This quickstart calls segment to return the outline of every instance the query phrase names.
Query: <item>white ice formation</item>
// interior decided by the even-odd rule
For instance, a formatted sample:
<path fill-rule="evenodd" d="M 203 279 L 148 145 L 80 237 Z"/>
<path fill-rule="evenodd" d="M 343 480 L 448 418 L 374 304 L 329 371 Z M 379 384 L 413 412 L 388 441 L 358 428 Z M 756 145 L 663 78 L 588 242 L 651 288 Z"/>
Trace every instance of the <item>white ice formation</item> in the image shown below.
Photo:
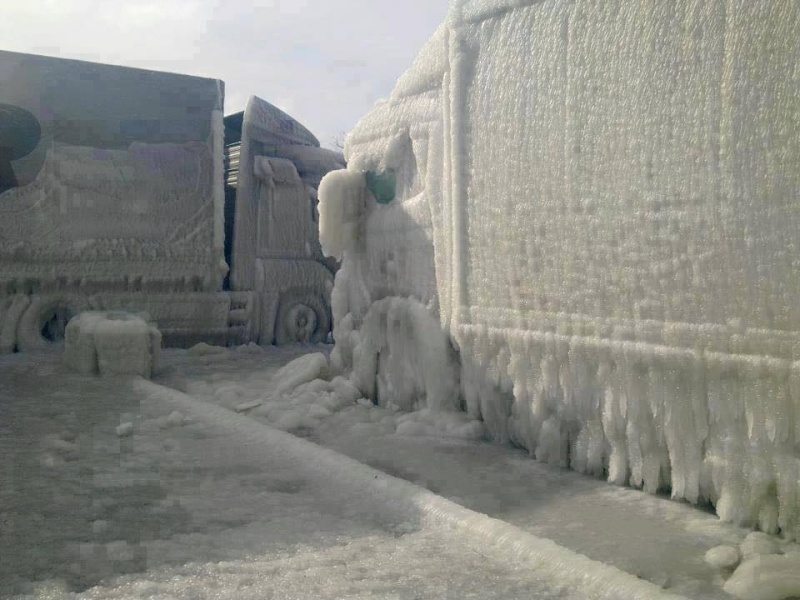
<path fill-rule="evenodd" d="M 303 356 L 290 362 L 279 370 L 276 374 L 275 379 L 280 382 L 277 387 L 278 394 L 296 389 L 300 385 L 317 379 L 324 375 L 327 369 L 327 359 L 323 353 L 311 353 Z"/>
<path fill-rule="evenodd" d="M 161 334 L 155 326 L 149 322 L 147 316 L 118 312 L 90 312 L 82 313 L 72 318 L 66 326 L 64 360 L 69 367 L 83 374 L 98 374 L 106 375 L 135 374 L 149 378 L 158 367 L 161 344 Z"/>
<path fill-rule="evenodd" d="M 331 362 L 381 404 L 399 399 L 407 407 L 463 408 L 482 419 L 494 438 L 527 448 L 535 458 L 652 492 L 668 488 L 674 498 L 712 503 L 723 519 L 800 538 L 800 270 L 796 254 L 800 180 L 800 77 L 800 4 L 775 0 L 600 3 L 520 0 L 451 0 L 448 16 L 388 98 L 363 118 L 346 140 L 347 174 L 330 175 L 319 193 L 323 250 L 344 257 L 332 295 L 336 348 Z M 362 213 L 353 214 L 365 187 L 370 191 Z"/>
<path fill-rule="evenodd" d="M 760 555 L 770 555 L 779 553 L 779 548 L 777 543 L 773 536 L 770 536 L 761 532 L 752 532 L 746 536 L 744 540 L 740 545 L 741 556 L 745 559 Z"/>
<path fill-rule="evenodd" d="M 731 569 L 735 568 L 739 564 L 740 558 L 740 553 L 737 548 L 729 545 L 719 545 L 708 550 L 704 555 L 704 559 L 707 564 L 718 570 Z"/>
<path fill-rule="evenodd" d="M 785 600 L 800 596 L 800 557 L 796 554 L 788 555 L 757 555 L 741 564 L 727 581 L 724 586 L 725 591 L 733 596 L 742 600 Z"/>

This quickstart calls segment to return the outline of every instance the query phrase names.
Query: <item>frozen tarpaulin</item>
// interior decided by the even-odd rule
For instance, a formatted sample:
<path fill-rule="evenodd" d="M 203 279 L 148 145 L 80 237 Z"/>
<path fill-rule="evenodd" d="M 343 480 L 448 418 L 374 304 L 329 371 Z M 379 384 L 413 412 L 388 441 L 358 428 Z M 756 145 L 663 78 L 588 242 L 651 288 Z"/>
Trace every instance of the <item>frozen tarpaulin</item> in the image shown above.
<path fill-rule="evenodd" d="M 145 280 L 170 280 L 178 271 L 181 278 L 198 278 L 212 288 L 221 283 L 222 237 L 222 189 L 214 183 L 222 178 L 222 127 L 223 83 L 217 80 L 11 52 L 0 52 L 0 103 L 4 114 L 23 112 L 39 131 L 34 144 L 24 152 L 12 152 L 9 166 L 14 182 L 0 193 L 0 284 L 10 285 L 25 279 L 49 281 L 56 272 L 60 278 L 98 280 L 141 277 Z"/>

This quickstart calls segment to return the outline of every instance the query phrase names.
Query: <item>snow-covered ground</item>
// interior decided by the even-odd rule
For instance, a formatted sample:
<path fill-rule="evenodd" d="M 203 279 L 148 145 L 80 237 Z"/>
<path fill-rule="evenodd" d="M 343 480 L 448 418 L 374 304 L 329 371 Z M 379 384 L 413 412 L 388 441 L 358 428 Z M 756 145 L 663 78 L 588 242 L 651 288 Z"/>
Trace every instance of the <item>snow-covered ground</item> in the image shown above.
<path fill-rule="evenodd" d="M 292 359 L 321 348 L 299 346 L 287 348 L 198 349 L 165 352 L 162 370 L 153 383 L 128 377 L 88 377 L 65 372 L 58 353 L 3 356 L 0 366 L 0 597 L 75 598 L 542 598 L 659 597 L 660 589 L 696 598 L 725 598 L 720 572 L 703 561 L 706 551 L 720 544 L 740 545 L 747 532 L 692 507 L 541 465 L 520 451 L 483 442 L 481 424 L 458 415 L 406 414 L 369 405 L 344 380 L 316 381 L 288 391 L 292 373 L 278 370 Z M 295 382 L 308 377 L 325 361 L 305 358 L 306 374 L 294 369 Z"/>

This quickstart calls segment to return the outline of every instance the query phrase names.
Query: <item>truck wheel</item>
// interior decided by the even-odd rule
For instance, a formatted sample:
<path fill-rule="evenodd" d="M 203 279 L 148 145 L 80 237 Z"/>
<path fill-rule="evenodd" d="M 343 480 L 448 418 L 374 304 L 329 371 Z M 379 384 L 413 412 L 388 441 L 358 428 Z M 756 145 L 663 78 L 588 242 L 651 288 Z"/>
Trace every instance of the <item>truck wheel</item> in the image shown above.
<path fill-rule="evenodd" d="M 0 317 L 0 354 L 4 354 L 13 352 L 17 346 L 17 331 L 18 323 L 30 303 L 30 299 L 28 295 L 18 294 L 7 299 L 3 313 Z"/>
<path fill-rule="evenodd" d="M 310 293 L 290 293 L 283 296 L 280 302 L 275 325 L 275 345 L 282 345 L 299 342 L 310 343 L 318 343 L 324 340 L 330 330 L 330 321 L 329 310 L 326 304 L 320 296 Z"/>
<path fill-rule="evenodd" d="M 64 295 L 56 295 L 54 296 L 33 296 L 29 306 L 20 319 L 17 331 L 17 344 L 20 351 L 28 351 L 45 347 L 50 343 L 63 340 L 66 324 L 75 315 L 88 308 L 87 302 L 83 298 Z"/>

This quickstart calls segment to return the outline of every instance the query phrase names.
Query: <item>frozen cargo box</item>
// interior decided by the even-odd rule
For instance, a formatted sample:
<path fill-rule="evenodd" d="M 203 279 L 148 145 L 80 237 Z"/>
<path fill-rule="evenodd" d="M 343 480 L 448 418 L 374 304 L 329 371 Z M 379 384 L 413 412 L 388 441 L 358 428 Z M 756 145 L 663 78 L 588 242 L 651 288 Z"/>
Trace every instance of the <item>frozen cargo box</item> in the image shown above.
<path fill-rule="evenodd" d="M 705 1 L 599 3 L 586 1 L 451 0 L 448 17 L 386 99 L 362 119 L 345 142 L 349 175 L 329 174 L 320 187 L 321 238 L 330 253 L 345 256 L 333 293 L 335 364 L 349 370 L 378 403 L 392 401 L 393 360 L 409 357 L 408 344 L 430 345 L 430 326 L 420 326 L 419 312 L 384 299 L 398 296 L 423 305 L 458 351 L 452 360 L 460 406 L 483 418 L 493 437 L 527 448 L 536 458 L 650 491 L 669 490 L 674 498 L 713 503 L 721 518 L 800 538 L 800 226 L 800 78 L 800 4 L 768 0 L 722 3 Z M 436 400 L 424 360 L 403 366 L 423 403 Z M 350 241 L 334 233 L 352 229 Z"/>
<path fill-rule="evenodd" d="M 259 98 L 251 97 L 246 111 L 223 120 L 223 83 L 217 80 L 0 51 L 0 352 L 30 349 L 61 338 L 68 318 L 86 309 L 147 311 L 159 325 L 166 345 L 190 345 L 199 341 L 218 343 L 320 341 L 330 331 L 329 298 L 335 265 L 322 256 L 316 234 L 316 188 L 324 172 L 345 165 L 337 153 L 319 148 L 319 141 L 295 119 Z M 234 286 L 227 280 L 228 264 L 234 264 Z"/>
<path fill-rule="evenodd" d="M 223 259 L 223 84 L 219 80 L 0 51 L 0 288 L 0 303 L 9 309 L 15 296 L 28 296 L 30 304 L 17 324 L 16 339 L 18 347 L 35 346 L 48 336 L 62 336 L 65 318 L 86 308 L 132 308 L 149 311 L 166 331 L 184 329 L 187 319 L 194 330 L 225 330 L 230 299 L 219 294 L 227 268 Z"/>
<path fill-rule="evenodd" d="M 43 286 L 54 280 L 94 282 L 140 280 L 142 285 L 184 287 L 183 279 L 202 290 L 222 289 L 222 191 L 214 179 L 222 177 L 223 132 L 222 127 L 223 85 L 217 80 L 0 51 L 0 147 L 7 148 L 0 213 L 0 286 L 22 288 L 27 280 L 39 280 Z"/>

